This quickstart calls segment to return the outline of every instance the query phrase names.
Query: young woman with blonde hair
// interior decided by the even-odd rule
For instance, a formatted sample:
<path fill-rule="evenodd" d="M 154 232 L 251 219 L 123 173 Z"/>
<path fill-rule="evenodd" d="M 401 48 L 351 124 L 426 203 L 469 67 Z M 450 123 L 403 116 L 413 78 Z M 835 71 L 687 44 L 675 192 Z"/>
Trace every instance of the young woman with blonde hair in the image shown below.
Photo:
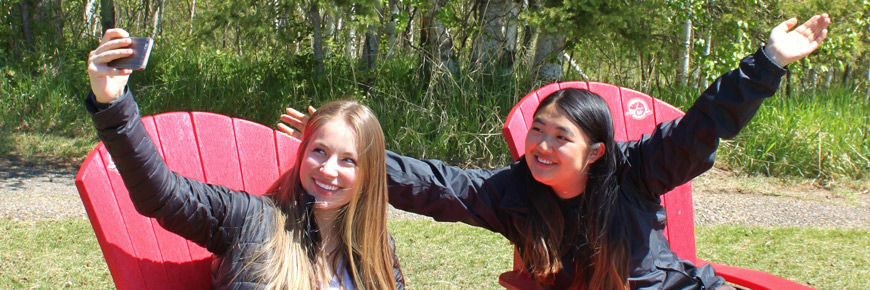
<path fill-rule="evenodd" d="M 108 67 L 107 62 L 133 54 L 127 32 L 111 28 L 105 34 L 99 47 L 90 53 L 88 71 L 92 92 L 85 102 L 101 138 L 109 151 L 139 213 L 156 219 L 166 229 L 197 243 L 216 255 L 212 285 L 217 288 L 304 289 L 404 289 L 404 283 L 386 226 L 387 189 L 386 185 L 384 139 L 380 125 L 370 109 L 353 101 L 332 101 L 310 119 L 310 130 L 303 136 L 294 169 L 282 175 L 264 196 L 260 197 L 216 185 L 207 184 L 170 172 L 140 121 L 137 105 L 126 86 L 131 70 Z"/>

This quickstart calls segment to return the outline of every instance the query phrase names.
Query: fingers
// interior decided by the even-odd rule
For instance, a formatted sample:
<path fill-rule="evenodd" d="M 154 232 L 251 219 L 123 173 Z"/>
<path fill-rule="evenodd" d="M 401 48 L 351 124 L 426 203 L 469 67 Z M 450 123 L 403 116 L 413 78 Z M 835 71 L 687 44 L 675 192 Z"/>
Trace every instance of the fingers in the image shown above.
<path fill-rule="evenodd" d="M 785 33 L 792 29 L 797 23 L 797 18 L 792 18 L 785 21 L 784 21 L 778 25 L 772 30 L 772 34 L 777 33 Z"/>
<path fill-rule="evenodd" d="M 827 13 L 822 14 L 813 16 L 803 24 L 795 30 L 803 35 L 809 39 L 813 40 L 817 38 L 819 34 L 826 30 L 831 21 Z"/>
<path fill-rule="evenodd" d="M 118 28 L 111 28 L 113 29 L 108 29 L 104 34 L 101 40 L 101 44 L 117 39 L 122 38 L 128 38 L 130 34 L 126 31 L 122 29 Z"/>
<path fill-rule="evenodd" d="M 292 117 L 297 119 L 301 119 L 306 116 L 305 115 L 305 114 L 296 110 L 292 108 L 289 107 L 285 109 L 286 113 L 286 114 Z"/>
<path fill-rule="evenodd" d="M 309 114 L 313 115 L 316 111 L 316 110 L 312 105 L 311 107 L 309 104 L 308 109 Z"/>
<path fill-rule="evenodd" d="M 290 127 L 286 125 L 279 123 L 277 126 L 278 130 L 283 133 L 288 135 L 291 137 L 301 140 L 301 132 L 297 131 Z"/>
<path fill-rule="evenodd" d="M 306 125 L 308 120 L 307 117 L 299 118 L 285 114 L 280 116 L 280 120 L 285 123 L 301 131 L 304 131 Z"/>
<path fill-rule="evenodd" d="M 821 42 L 823 42 L 827 35 L 828 31 L 827 29 L 824 29 L 820 32 L 822 33 L 817 34 L 815 39 L 814 40 L 817 44 L 821 44 Z"/>

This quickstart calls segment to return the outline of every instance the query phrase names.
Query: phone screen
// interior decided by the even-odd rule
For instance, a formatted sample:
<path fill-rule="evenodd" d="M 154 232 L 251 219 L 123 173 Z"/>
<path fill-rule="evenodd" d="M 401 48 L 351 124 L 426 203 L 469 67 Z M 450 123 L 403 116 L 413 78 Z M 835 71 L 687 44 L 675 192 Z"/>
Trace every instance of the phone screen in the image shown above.
<path fill-rule="evenodd" d="M 131 56 L 114 60 L 108 63 L 109 66 L 120 69 L 144 70 L 146 68 L 152 47 L 153 43 L 153 39 L 149 37 L 131 37 L 132 43 L 130 47 L 133 51 L 133 55 Z"/>

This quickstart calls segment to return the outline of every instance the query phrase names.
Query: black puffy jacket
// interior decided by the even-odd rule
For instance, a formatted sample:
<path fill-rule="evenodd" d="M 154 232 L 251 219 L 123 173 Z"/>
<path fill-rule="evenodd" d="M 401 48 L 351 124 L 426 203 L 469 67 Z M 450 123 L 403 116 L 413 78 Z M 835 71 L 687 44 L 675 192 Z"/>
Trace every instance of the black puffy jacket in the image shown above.
<path fill-rule="evenodd" d="M 760 51 L 741 60 L 739 68 L 720 77 L 705 91 L 681 119 L 658 125 L 654 132 L 638 141 L 618 143 L 618 168 L 619 196 L 616 207 L 618 217 L 629 232 L 630 254 L 630 288 L 635 289 L 702 289 L 716 287 L 724 282 L 710 266 L 696 267 L 688 261 L 680 259 L 671 251 L 663 233 L 666 221 L 664 208 L 659 204 L 661 195 L 701 174 L 712 167 L 720 138 L 733 138 L 752 118 L 764 99 L 774 94 L 785 71 L 773 63 Z M 432 217 L 438 221 L 461 222 L 480 227 L 499 233 L 514 242 L 521 241 L 518 230 L 530 209 L 528 183 L 532 177 L 527 166 L 522 160 L 510 166 L 495 170 L 466 170 L 446 165 L 436 160 L 423 161 L 388 152 L 387 165 L 390 188 L 390 203 L 396 208 Z M 563 289 L 570 285 L 574 269 L 563 269 L 556 278 L 556 289 Z M 563 265 L 573 265 L 571 257 L 563 256 Z M 562 207 L 571 205 L 569 200 Z"/>
<path fill-rule="evenodd" d="M 267 201 L 268 197 L 260 197 L 221 186 L 208 184 L 184 177 L 169 170 L 141 122 L 137 104 L 128 89 L 123 96 L 110 105 L 97 103 L 92 92 L 86 99 L 85 106 L 91 114 L 100 138 L 111 155 L 138 212 L 146 216 L 156 218 L 161 226 L 205 248 L 216 256 L 213 262 L 213 287 L 220 289 L 259 289 L 264 288 L 244 266 L 244 261 L 252 259 L 252 254 L 257 253 L 271 232 L 275 231 L 273 211 L 265 208 L 274 204 Z M 404 289 L 404 279 L 398 263 L 398 259 L 393 253 L 397 289 Z"/>

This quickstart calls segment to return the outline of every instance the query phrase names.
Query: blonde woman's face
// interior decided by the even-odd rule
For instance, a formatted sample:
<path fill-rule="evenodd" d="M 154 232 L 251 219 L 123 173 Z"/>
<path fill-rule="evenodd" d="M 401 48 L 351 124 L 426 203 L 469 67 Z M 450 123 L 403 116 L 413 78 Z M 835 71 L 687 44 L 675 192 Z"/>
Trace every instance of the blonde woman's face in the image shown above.
<path fill-rule="evenodd" d="M 358 166 L 357 138 L 352 128 L 339 118 L 327 122 L 310 136 L 311 140 L 308 144 L 302 161 L 300 165 L 300 178 L 303 189 L 315 199 L 315 209 L 326 210 L 336 210 L 349 203 L 356 187 Z"/>

